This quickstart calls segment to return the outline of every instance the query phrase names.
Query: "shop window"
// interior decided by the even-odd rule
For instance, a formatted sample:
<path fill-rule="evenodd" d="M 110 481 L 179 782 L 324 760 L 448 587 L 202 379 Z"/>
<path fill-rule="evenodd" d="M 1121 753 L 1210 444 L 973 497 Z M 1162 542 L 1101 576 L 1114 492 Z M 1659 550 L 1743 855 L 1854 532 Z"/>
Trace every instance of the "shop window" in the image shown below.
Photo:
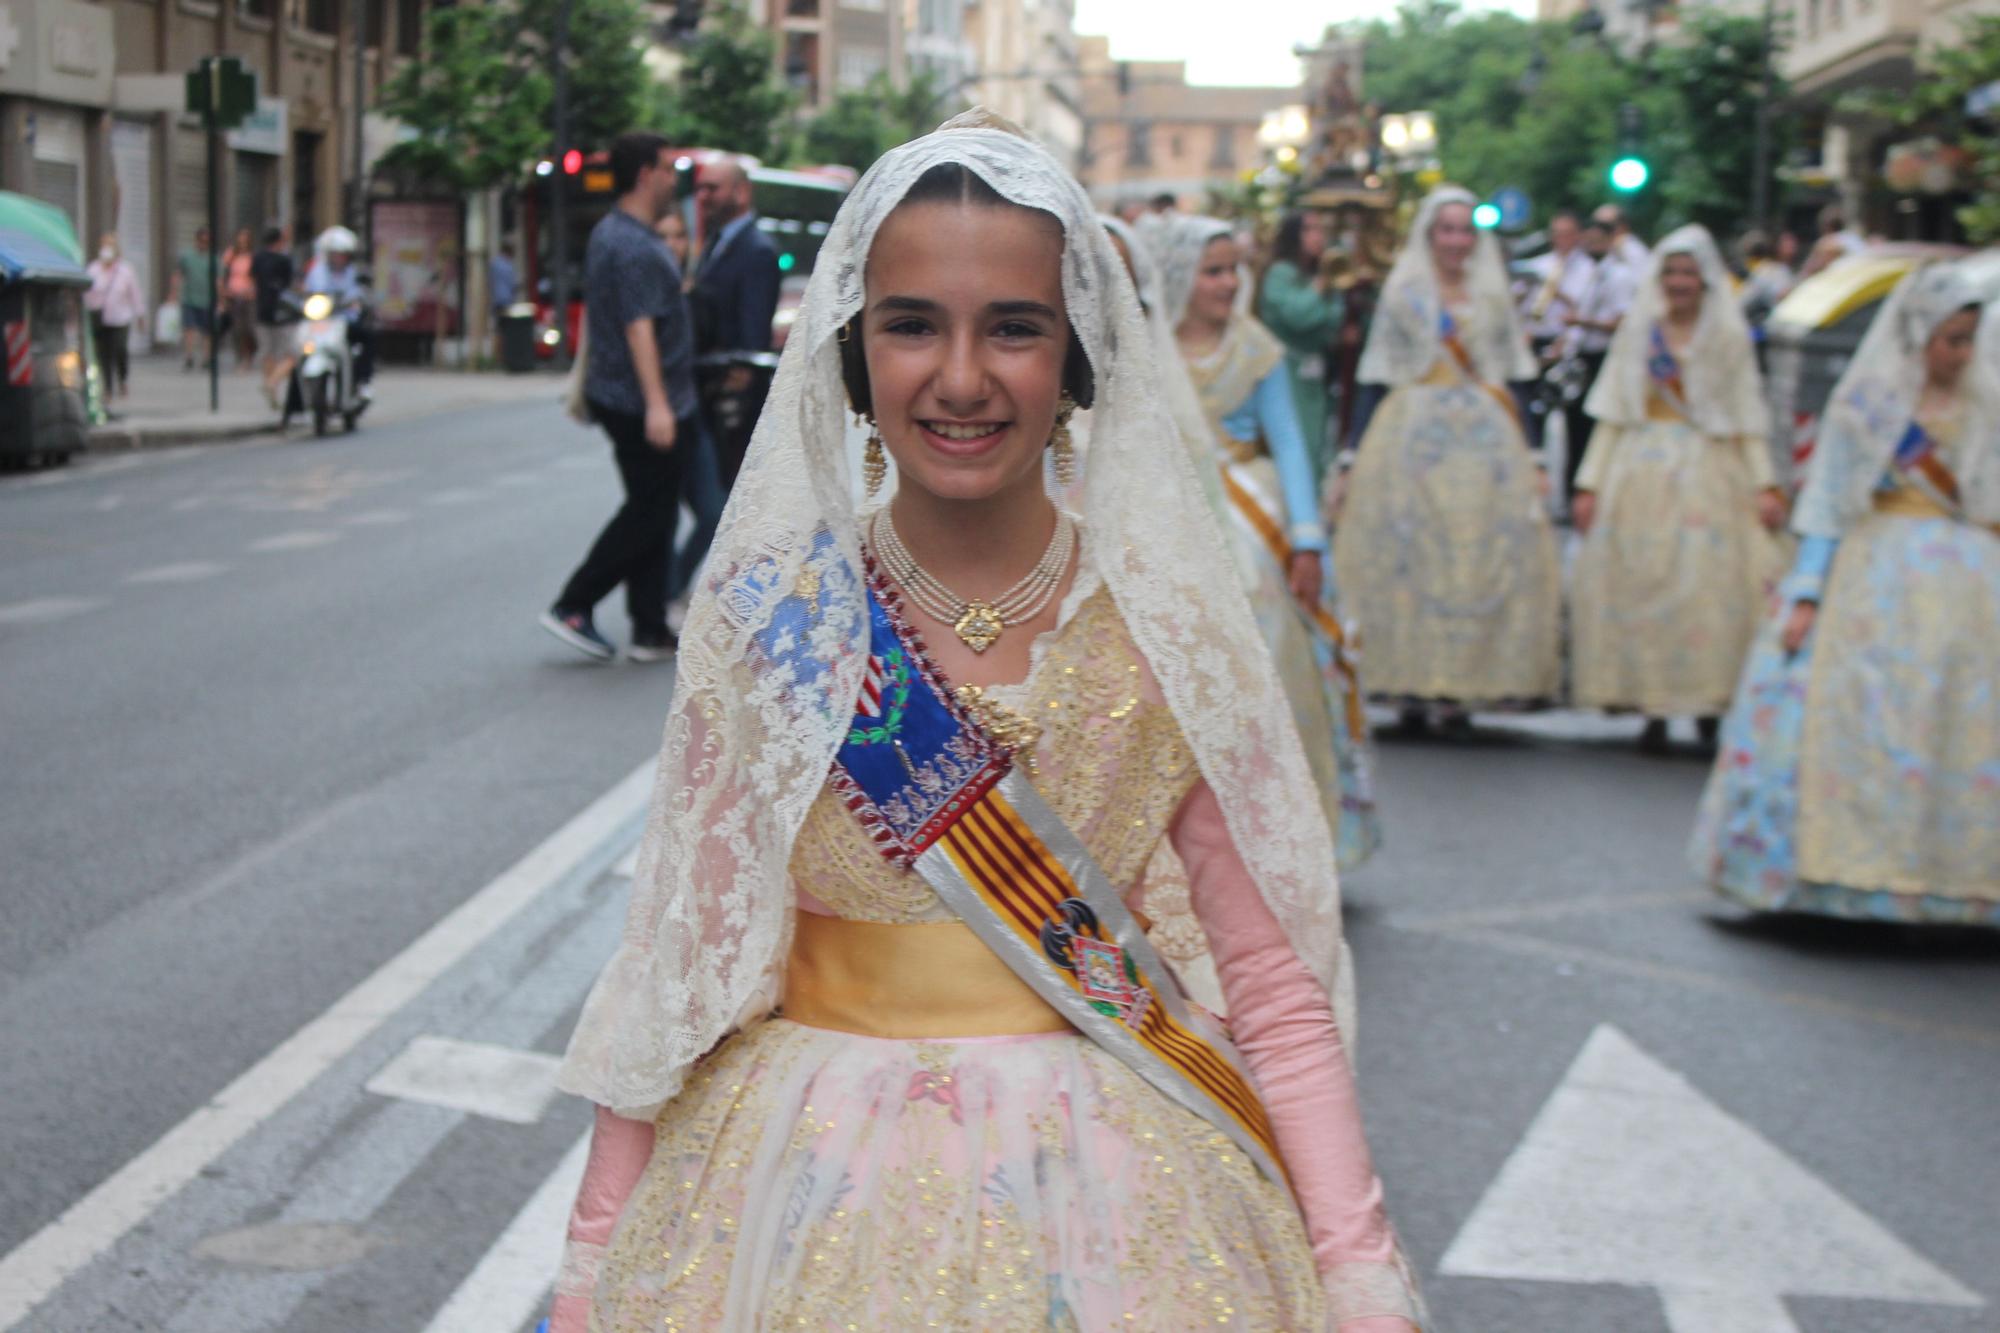
<path fill-rule="evenodd" d="M 398 0 L 397 15 L 397 35 L 396 50 L 400 55 L 418 55 L 421 45 L 424 17 L 423 0 Z"/>
<path fill-rule="evenodd" d="M 1215 168 L 1232 168 L 1236 166 L 1235 134 L 1232 126 L 1219 126 L 1215 128 L 1214 140 L 1209 165 Z"/>
<path fill-rule="evenodd" d="M 275 0 L 237 0 L 237 12 L 240 17 L 261 20 L 269 20 L 274 17 L 275 7 Z"/>

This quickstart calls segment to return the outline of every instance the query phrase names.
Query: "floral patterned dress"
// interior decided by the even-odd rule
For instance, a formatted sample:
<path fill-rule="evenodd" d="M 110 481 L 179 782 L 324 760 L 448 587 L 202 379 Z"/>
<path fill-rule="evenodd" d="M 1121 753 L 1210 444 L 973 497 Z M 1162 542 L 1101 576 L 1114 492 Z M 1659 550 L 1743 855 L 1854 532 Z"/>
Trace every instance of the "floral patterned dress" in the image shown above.
<path fill-rule="evenodd" d="M 628 1200 L 595 1284 L 590 1327 L 605 1333 L 669 1329 L 902 1329 L 1061 1330 L 1226 1328 L 1316 1330 L 1332 1327 L 1343 1279 L 1286 1188 L 1262 1176 L 1231 1141 L 1067 1025 L 1034 1021 L 1038 1000 L 917 877 L 883 859 L 832 786 L 810 811 L 792 856 L 799 914 L 782 1008 L 725 1040 L 659 1114 L 650 1162 Z M 1078 586 L 1059 628 L 1038 641 L 1028 681 L 985 693 L 1038 730 L 1030 779 L 1149 922 L 1149 937 L 1170 961 L 1202 957 L 1217 923 L 1200 904 L 1253 886 L 1230 847 L 1187 744 L 1106 591 Z M 846 935 L 894 957 L 862 961 L 887 988 L 929 984 L 941 1004 L 989 1035 L 918 1037 L 941 1019 L 881 1004 L 882 989 L 842 983 L 839 962 L 812 968 L 805 943 Z M 1349 1285 L 1374 1291 L 1399 1271 L 1377 1194 L 1355 1204 L 1353 1233 L 1367 1235 Z M 1188 876 L 1154 883 L 1147 870 L 1168 843 L 1179 845 Z M 1230 997 L 1254 1012 L 1256 979 Z M 1254 1077 L 1257 1038 L 1237 1033 Z M 1023 1018 L 981 1025 L 984 1015 L 1012 1009 Z"/>
<path fill-rule="evenodd" d="M 2000 572 L 2000 535 L 1945 512 L 1893 468 L 1876 490 L 1874 508 L 1833 546 L 1806 542 L 1794 580 L 1821 577 L 1815 563 L 1832 559 L 1814 629 L 1799 653 L 1788 657 L 1779 641 L 1783 611 L 1768 624 L 1751 653 L 1703 801 L 1690 855 L 1696 870 L 1721 893 L 1752 908 L 1855 918 L 2000 926 Z M 1967 448 L 2000 448 L 2000 441 L 1955 441 L 1947 423 L 1927 423 L 1948 461 Z"/>

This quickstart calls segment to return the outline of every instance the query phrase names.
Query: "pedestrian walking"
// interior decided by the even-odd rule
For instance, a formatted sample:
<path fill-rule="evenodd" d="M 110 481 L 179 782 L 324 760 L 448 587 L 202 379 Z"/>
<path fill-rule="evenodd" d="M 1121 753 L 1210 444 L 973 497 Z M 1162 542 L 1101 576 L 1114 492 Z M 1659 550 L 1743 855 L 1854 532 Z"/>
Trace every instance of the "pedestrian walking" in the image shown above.
<path fill-rule="evenodd" d="M 1334 854 L 1268 661 L 1186 467 L 1159 465 L 1174 428 L 1155 392 L 1151 345 L 1129 282 L 1081 187 L 1046 150 L 976 111 L 888 153 L 861 179 L 831 226 L 753 449 L 693 607 L 624 941 L 587 1002 L 558 1082 L 599 1105 L 551 1328 L 909 1327 L 912 1313 L 957 1327 L 1185 1330 L 1227 1309 L 1246 1328 L 1413 1333 L 1424 1314 L 1381 1201 L 1341 1036 L 1343 957 Z M 1215 941 L 1233 1038 L 1189 1006 L 1124 903 L 1156 845 L 1172 840 L 1195 885 L 1177 921 Z M 1052 504 L 1044 474 L 1071 408 L 1099 412 L 1082 522 Z M 886 503 L 854 503 L 843 439 L 849 406 L 874 422 L 868 476 L 897 481 Z"/>
<path fill-rule="evenodd" d="M 609 159 L 618 203 L 593 229 L 586 250 L 584 284 L 589 343 L 583 393 L 591 415 L 607 432 L 626 498 L 540 622 L 548 631 L 588 656 L 609 661 L 617 651 L 593 623 L 593 608 L 612 589 L 624 583 L 633 633 L 627 655 L 645 662 L 671 655 L 676 642 L 666 623 L 666 584 L 687 443 L 698 437 L 697 403 L 692 370 L 692 332 L 680 274 L 654 227 L 673 200 L 675 166 L 668 142 L 658 135 L 633 131 L 613 139 Z"/>
<path fill-rule="evenodd" d="M 255 317 L 263 352 L 263 385 L 266 396 L 275 410 L 281 407 L 281 390 L 290 373 L 289 346 L 281 320 L 283 298 L 295 282 L 295 271 L 285 228 L 266 227 L 262 240 L 262 246 L 252 259 L 252 278 L 255 290 Z"/>
<path fill-rule="evenodd" d="M 1995 690 L 1995 663 L 2000 661 L 2000 335 L 1994 302 L 1962 265 L 1942 264 L 1916 270 L 1885 301 L 1829 401 L 1792 523 L 1802 542 L 1779 604 L 1753 650 L 1723 732 L 1691 847 L 1693 865 L 1719 894 L 1754 909 L 1863 919 L 2000 927 L 2000 690 Z"/>
<path fill-rule="evenodd" d="M 740 159 L 721 154 L 702 163 L 696 185 L 704 242 L 689 283 L 689 304 L 694 323 L 702 430 L 689 442 L 684 485 L 694 524 L 675 554 L 669 584 L 669 602 L 684 612 L 686 593 L 706 556 L 768 391 L 769 375 L 740 358 L 769 351 L 780 286 L 778 251 L 757 223 L 750 176 Z"/>
<path fill-rule="evenodd" d="M 1271 256 L 1257 283 L 1255 307 L 1260 321 L 1283 345 L 1293 400 L 1312 465 L 1315 495 L 1334 452 L 1327 425 L 1331 398 L 1330 355 L 1345 317 L 1345 303 L 1322 262 L 1328 251 L 1328 230 L 1325 215 L 1312 210 L 1293 210 L 1281 219 L 1272 240 Z"/>
<path fill-rule="evenodd" d="M 221 278 L 225 307 L 224 325 L 235 349 L 237 370 L 248 371 L 256 365 L 258 348 L 257 331 L 257 284 L 254 276 L 255 250 L 252 231 L 247 227 L 239 230 L 221 260 Z"/>
<path fill-rule="evenodd" d="M 195 369 L 198 355 L 204 367 L 215 352 L 217 281 L 216 266 L 210 252 L 210 233 L 206 227 L 198 227 L 195 233 L 192 247 L 181 252 L 176 262 L 182 332 L 184 370 Z"/>
<path fill-rule="evenodd" d="M 1751 229 L 1738 238 L 1738 251 L 1744 274 L 1744 281 L 1737 298 L 1755 338 L 1761 343 L 1763 327 L 1771 313 L 1796 284 L 1797 277 L 1791 268 L 1777 258 L 1777 246 L 1764 231 Z"/>
<path fill-rule="evenodd" d="M 1595 421 L 1583 406 L 1602 369 L 1612 337 L 1636 296 L 1641 270 L 1634 270 L 1618 252 L 1614 225 L 1603 209 L 1590 218 L 1582 230 L 1582 246 L 1590 262 L 1589 279 L 1572 315 L 1564 353 L 1568 365 L 1556 374 L 1567 399 L 1562 501 L 1568 506 L 1574 495 L 1576 474 L 1587 451 Z"/>
<path fill-rule="evenodd" d="M 1656 248 L 1632 310 L 1621 323 L 1586 407 L 1598 424 L 1577 479 L 1573 521 L 1585 538 L 1575 560 L 1571 617 L 1574 703 L 1644 715 L 1640 746 L 1652 753 L 1666 750 L 1668 717 L 1694 716 L 1708 740 L 1728 706 L 1786 556 L 1776 536 L 1786 516 L 1769 449 L 1769 417 L 1750 335 L 1719 252 L 1706 230 L 1692 225 L 1672 233 Z"/>
<path fill-rule="evenodd" d="M 1337 518 L 1334 558 L 1362 629 L 1362 680 L 1368 692 L 1399 698 L 1406 728 L 1467 725 L 1467 706 L 1547 699 L 1559 686 L 1560 575 L 1540 459 L 1530 450 L 1509 383 L 1532 379 L 1536 369 L 1520 328 L 1496 238 L 1473 227 L 1474 196 L 1458 186 L 1442 186 L 1427 198 L 1385 284 L 1360 366 L 1360 380 L 1389 390 L 1367 426 L 1344 485 L 1336 488 Z"/>
<path fill-rule="evenodd" d="M 1176 351 L 1198 395 L 1208 429 L 1211 466 L 1222 470 L 1234 554 L 1247 577 L 1257 621 L 1272 654 L 1344 867 L 1362 864 L 1379 843 L 1368 735 L 1354 662 L 1349 654 L 1309 450 L 1296 406 L 1282 344 L 1253 317 L 1235 309 L 1241 282 L 1240 248 L 1228 222 L 1176 213 L 1152 225 L 1144 234 L 1160 258 L 1162 304 L 1174 330 Z"/>
<path fill-rule="evenodd" d="M 98 255 L 85 267 L 91 283 L 85 297 L 95 349 L 107 396 L 129 397 L 129 335 L 134 324 L 144 329 L 146 318 L 146 300 L 133 267 L 122 256 L 116 234 L 107 232 L 102 238 Z"/>

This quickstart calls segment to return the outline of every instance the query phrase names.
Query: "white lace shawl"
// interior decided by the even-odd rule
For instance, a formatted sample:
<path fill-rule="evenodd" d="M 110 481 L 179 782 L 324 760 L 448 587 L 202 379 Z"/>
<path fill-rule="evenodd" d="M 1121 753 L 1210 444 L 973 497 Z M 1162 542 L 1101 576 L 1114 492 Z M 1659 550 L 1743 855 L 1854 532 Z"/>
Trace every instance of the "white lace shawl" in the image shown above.
<path fill-rule="evenodd" d="M 1699 225 L 1688 225 L 1669 234 L 1653 250 L 1632 306 L 1620 323 L 1608 348 L 1605 364 L 1585 403 L 1585 411 L 1601 422 L 1636 425 L 1647 421 L 1653 332 L 1666 310 L 1659 279 L 1668 255 L 1689 255 L 1697 260 L 1706 289 L 1696 327 L 1680 364 L 1687 405 L 1696 427 L 1707 436 L 1767 438 L 1771 424 L 1749 326 L 1733 293 L 1728 271 L 1710 234 Z"/>
<path fill-rule="evenodd" d="M 1873 492 L 1911 421 L 1925 379 L 1924 350 L 1941 322 L 1968 305 L 1984 305 L 1989 296 L 1960 263 L 1939 263 L 1919 268 L 1904 278 L 1884 302 L 1825 407 L 1792 524 L 1801 535 L 1837 538 L 1871 506 Z M 2000 521 L 2000 431 L 2000 379 L 1992 350 L 2000 341 L 2000 321 L 1989 308 L 1981 320 L 1980 348 L 1961 385 L 1962 410 L 1957 467 L 1964 509 L 1978 522 Z"/>
<path fill-rule="evenodd" d="M 1219 528 L 1226 528 L 1228 519 L 1217 448 L 1196 390 L 1181 359 L 1167 311 L 1160 268 L 1151 251 L 1132 227 L 1114 216 L 1104 215 L 1099 221 L 1125 244 L 1154 352 L 1154 365 L 1158 374 L 1166 408 L 1189 455 L 1204 500 Z"/>
<path fill-rule="evenodd" d="M 1130 280 L 1081 188 L 1046 151 L 981 113 L 969 113 L 879 159 L 844 203 L 829 232 L 688 616 L 655 788 L 621 945 L 592 990 L 558 1079 L 560 1086 L 627 1115 L 648 1116 L 681 1087 L 694 1063 L 739 1025 L 769 1012 L 779 997 L 795 907 L 788 871 L 794 841 L 850 722 L 868 648 L 859 530 L 843 437 L 844 403 L 835 333 L 862 308 L 865 259 L 878 228 L 917 179 L 938 163 L 961 162 L 1009 200 L 1053 214 L 1066 233 L 1061 277 L 1068 314 L 1095 370 L 1091 460 L 1083 487 L 1087 561 L 1108 587 L 1218 798 L 1236 847 L 1295 949 L 1346 1019 L 1349 1006 L 1333 840 L 1279 684 L 1183 450 L 1159 447 L 1176 429 L 1163 404 L 1157 357 Z"/>
<path fill-rule="evenodd" d="M 1164 315 L 1170 329 L 1176 328 L 1186 318 L 1205 248 L 1216 239 L 1234 236 L 1231 223 L 1213 217 L 1176 214 L 1150 215 L 1142 221 L 1139 234 L 1161 271 L 1161 297 Z"/>
<path fill-rule="evenodd" d="M 1440 210 L 1449 204 L 1477 205 L 1476 197 L 1458 185 L 1442 185 L 1427 195 L 1385 283 L 1356 374 L 1360 382 L 1397 386 L 1418 382 L 1430 374 L 1445 351 L 1440 332 L 1441 291 L 1430 249 L 1430 233 Z M 1481 230 L 1468 263 L 1468 292 L 1472 309 L 1460 323 L 1459 334 L 1483 383 L 1494 384 L 1532 379 L 1537 369 L 1520 326 L 1498 240 L 1490 231 Z"/>

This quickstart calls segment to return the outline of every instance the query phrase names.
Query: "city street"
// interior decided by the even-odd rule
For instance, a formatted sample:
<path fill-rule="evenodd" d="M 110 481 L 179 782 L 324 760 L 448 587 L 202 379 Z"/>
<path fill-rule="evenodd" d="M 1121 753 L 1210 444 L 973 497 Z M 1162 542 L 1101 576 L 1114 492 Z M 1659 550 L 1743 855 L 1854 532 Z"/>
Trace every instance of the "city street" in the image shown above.
<path fill-rule="evenodd" d="M 0 863 L 7 917 L 0 968 L 0 1325 L 46 1333 L 384 1333 L 531 1329 L 544 1305 L 590 1114 L 548 1082 L 587 986 L 614 944 L 673 667 L 584 662 L 534 623 L 619 496 L 603 439 L 563 417 L 547 397 L 363 426 L 358 435 L 139 452 L 0 482 Z M 1974 1333 L 2000 1327 L 2000 939 L 1738 920 L 1693 883 L 1682 854 L 1707 766 L 1686 732 L 1672 757 L 1637 754 L 1634 721 L 1560 714 L 1485 719 L 1466 742 L 1383 737 L 1379 755 L 1387 848 L 1345 884 L 1348 927 L 1360 974 L 1360 1090 L 1388 1199 L 1443 1333 Z M 623 643 L 624 608 L 612 598 L 599 623 Z"/>

